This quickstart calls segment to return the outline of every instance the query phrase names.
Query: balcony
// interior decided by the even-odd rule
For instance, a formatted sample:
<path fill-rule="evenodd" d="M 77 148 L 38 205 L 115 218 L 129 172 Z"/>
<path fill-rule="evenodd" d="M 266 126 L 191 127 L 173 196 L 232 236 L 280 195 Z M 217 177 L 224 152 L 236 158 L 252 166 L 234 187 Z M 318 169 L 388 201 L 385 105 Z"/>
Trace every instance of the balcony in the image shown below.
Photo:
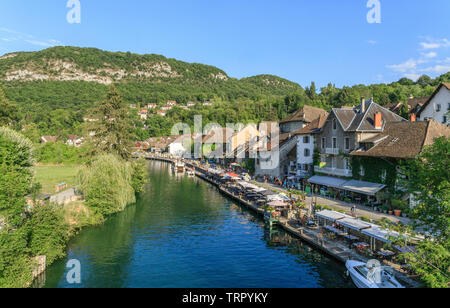
<path fill-rule="evenodd" d="M 350 170 L 345 169 L 329 168 L 320 168 L 319 166 L 315 166 L 314 170 L 315 170 L 316 173 L 320 173 L 329 175 L 347 177 L 352 177 L 352 171 Z"/>
<path fill-rule="evenodd" d="M 325 151 L 326 154 L 331 155 L 339 155 L 339 149 L 337 148 L 326 148 Z"/>

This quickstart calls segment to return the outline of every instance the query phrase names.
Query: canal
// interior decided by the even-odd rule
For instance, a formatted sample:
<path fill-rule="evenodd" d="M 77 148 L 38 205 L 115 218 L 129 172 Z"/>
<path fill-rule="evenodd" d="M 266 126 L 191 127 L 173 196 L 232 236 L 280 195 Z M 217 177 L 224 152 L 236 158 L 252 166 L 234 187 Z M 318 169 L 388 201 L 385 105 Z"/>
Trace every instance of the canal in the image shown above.
<path fill-rule="evenodd" d="M 216 188 L 199 179 L 175 175 L 167 163 L 151 162 L 149 166 L 151 180 L 145 193 L 136 204 L 128 207 L 125 211 L 109 218 L 103 226 L 85 229 L 69 243 L 68 257 L 53 264 L 46 272 L 44 287 L 107 287 L 206 288 L 210 287 L 225 288 L 283 288 L 324 287 L 329 288 L 352 287 L 351 283 L 345 276 L 344 266 L 280 230 L 269 231 L 258 217 L 240 207 L 219 193 Z M 67 272 L 66 264 L 71 258 L 81 262 L 81 285 L 70 285 L 66 279 Z"/>

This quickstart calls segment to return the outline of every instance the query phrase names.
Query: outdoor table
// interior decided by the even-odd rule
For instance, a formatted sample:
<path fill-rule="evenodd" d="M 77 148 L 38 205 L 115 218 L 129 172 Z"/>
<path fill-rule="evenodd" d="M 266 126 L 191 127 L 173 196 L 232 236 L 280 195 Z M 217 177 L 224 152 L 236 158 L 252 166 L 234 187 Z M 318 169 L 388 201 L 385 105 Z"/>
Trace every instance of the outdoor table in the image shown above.
<path fill-rule="evenodd" d="M 347 235 L 345 236 L 344 237 L 344 238 L 352 242 L 354 241 L 358 241 L 359 239 L 360 238 L 352 235 Z"/>
<path fill-rule="evenodd" d="M 352 245 L 358 249 L 360 249 L 369 248 L 369 244 L 362 242 L 357 242 L 359 243 L 355 243 Z"/>
<path fill-rule="evenodd" d="M 389 258 L 395 255 L 395 253 L 391 251 L 385 250 L 381 250 L 377 252 L 378 255 L 384 258 Z"/>

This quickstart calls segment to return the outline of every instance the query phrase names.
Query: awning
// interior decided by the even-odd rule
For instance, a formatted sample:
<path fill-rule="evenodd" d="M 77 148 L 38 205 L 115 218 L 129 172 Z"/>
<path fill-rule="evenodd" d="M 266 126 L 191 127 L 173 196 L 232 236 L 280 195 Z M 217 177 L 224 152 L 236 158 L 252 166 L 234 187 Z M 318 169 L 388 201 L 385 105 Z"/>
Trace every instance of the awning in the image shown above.
<path fill-rule="evenodd" d="M 347 191 L 349 191 L 366 195 L 373 196 L 380 191 L 386 187 L 386 185 L 374 183 L 359 181 L 355 180 L 351 180 L 343 184 L 341 188 Z"/>
<path fill-rule="evenodd" d="M 267 197 L 267 200 L 270 201 L 280 201 L 287 202 L 291 200 L 291 199 L 286 196 L 279 194 L 274 194 L 276 195 L 271 195 Z"/>
<path fill-rule="evenodd" d="M 340 187 L 348 181 L 346 180 L 345 180 L 333 177 L 319 176 L 313 176 L 307 181 L 312 184 L 323 185 L 325 186 L 337 188 L 342 188 Z"/>
<path fill-rule="evenodd" d="M 352 218 L 345 218 L 343 219 L 338 221 L 339 224 L 350 229 L 355 230 L 360 232 L 363 230 L 368 229 L 372 227 L 372 224 L 366 223 L 360 220 L 359 220 Z"/>
<path fill-rule="evenodd" d="M 369 229 L 363 230 L 362 233 L 372 238 L 374 238 L 385 243 L 392 244 L 390 238 L 394 237 L 399 239 L 400 235 L 398 232 L 393 231 L 385 230 L 377 226 L 376 226 Z"/>
<path fill-rule="evenodd" d="M 337 212 L 328 210 L 325 210 L 315 214 L 317 217 L 322 218 L 329 221 L 334 222 L 347 218 L 352 218 L 348 215 Z"/>

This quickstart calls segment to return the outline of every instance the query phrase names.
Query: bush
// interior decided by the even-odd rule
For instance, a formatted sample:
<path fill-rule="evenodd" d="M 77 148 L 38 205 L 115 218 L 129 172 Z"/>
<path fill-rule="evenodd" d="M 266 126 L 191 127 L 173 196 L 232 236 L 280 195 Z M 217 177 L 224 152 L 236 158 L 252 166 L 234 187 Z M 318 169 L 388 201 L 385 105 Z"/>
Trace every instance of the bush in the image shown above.
<path fill-rule="evenodd" d="M 131 163 L 132 169 L 132 176 L 131 185 L 135 193 L 137 194 L 142 192 L 144 188 L 144 185 L 147 183 L 148 175 L 146 164 L 146 161 L 142 159 L 139 160 Z"/>
<path fill-rule="evenodd" d="M 103 215 L 108 215 L 122 211 L 127 205 L 136 202 L 135 192 L 132 186 L 133 174 L 133 168 L 129 162 L 126 162 L 111 154 L 96 156 L 89 166 L 84 166 L 79 170 L 78 179 L 79 186 L 83 193 L 88 206 L 97 211 Z"/>
<path fill-rule="evenodd" d="M 5 232 L 7 231 L 0 232 L 0 288 L 24 288 L 32 279 L 32 265 L 30 261 L 29 252 L 27 245 L 27 234 L 26 229 L 22 228 L 14 232 Z"/>
<path fill-rule="evenodd" d="M 47 255 L 47 264 L 50 265 L 56 260 L 65 256 L 65 251 L 68 238 L 68 225 L 66 224 L 62 215 L 62 211 L 53 206 L 37 206 L 34 210 L 31 218 L 27 222 L 26 226 L 29 232 L 29 245 L 32 256 Z"/>
<path fill-rule="evenodd" d="M 24 196 L 30 193 L 34 175 L 33 168 L 34 164 L 33 153 L 33 147 L 31 141 L 24 137 L 20 134 L 8 128 L 0 128 L 0 210 L 8 222 L 16 226 L 20 225 L 23 219 L 22 216 L 25 206 L 25 200 Z"/>

